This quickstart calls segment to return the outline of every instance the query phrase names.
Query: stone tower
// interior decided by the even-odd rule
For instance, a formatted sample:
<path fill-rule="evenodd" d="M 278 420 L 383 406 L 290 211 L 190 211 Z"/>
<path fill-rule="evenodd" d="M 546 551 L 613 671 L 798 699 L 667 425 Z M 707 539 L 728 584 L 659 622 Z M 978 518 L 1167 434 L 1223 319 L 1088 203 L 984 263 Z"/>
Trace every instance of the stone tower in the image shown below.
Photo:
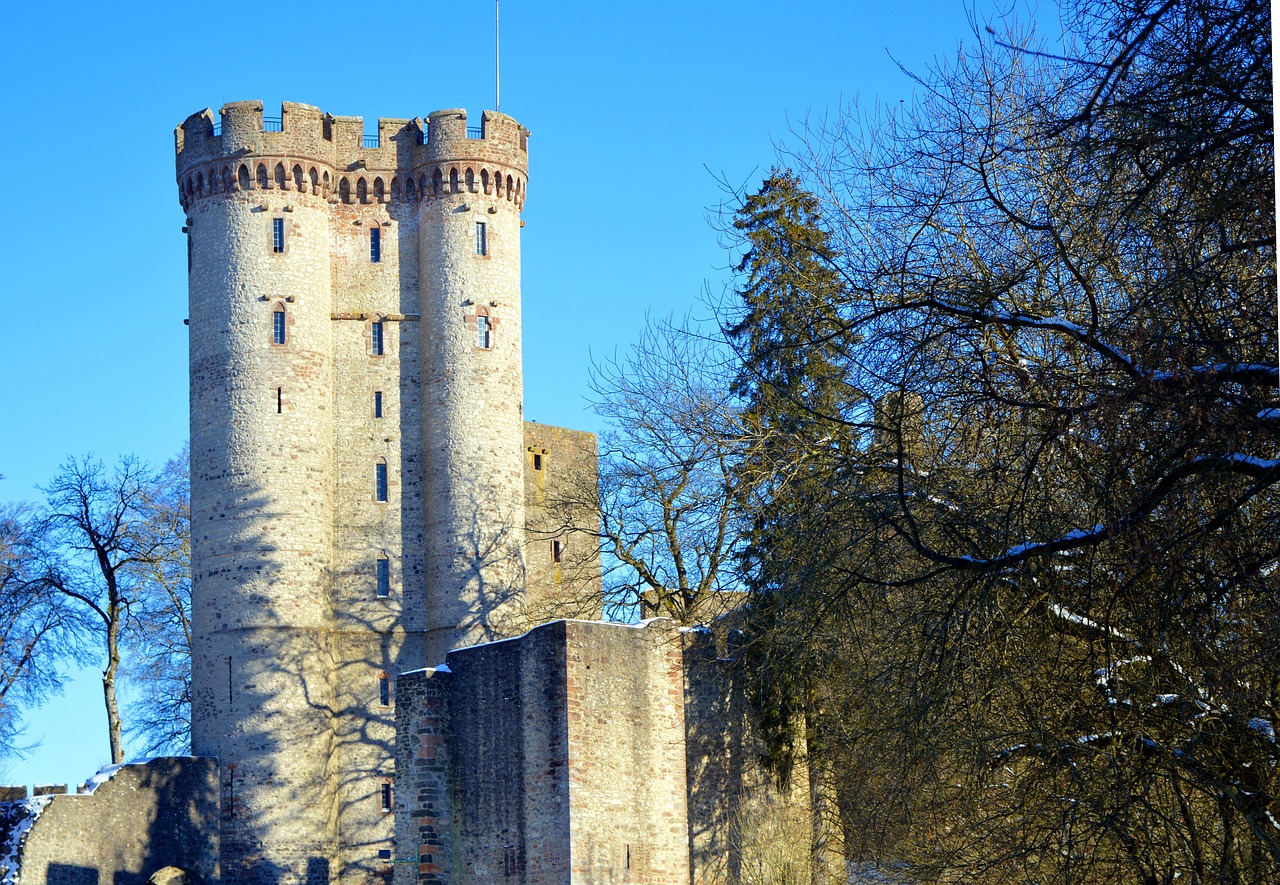
<path fill-rule="evenodd" d="M 461 110 L 438 111 L 423 120 L 379 120 L 376 136 L 365 134 L 362 120 L 287 102 L 279 118 L 264 118 L 261 102 L 238 102 L 190 116 L 175 132 L 180 200 L 186 213 L 189 256 L 193 595 L 193 752 L 222 759 L 222 878 L 243 883 L 362 881 L 392 858 L 392 680 L 400 672 L 438 663 L 451 648 L 514 634 L 524 628 L 524 441 L 521 411 L 519 221 L 527 183 L 527 130 L 505 115 L 488 111 L 474 128 Z"/>

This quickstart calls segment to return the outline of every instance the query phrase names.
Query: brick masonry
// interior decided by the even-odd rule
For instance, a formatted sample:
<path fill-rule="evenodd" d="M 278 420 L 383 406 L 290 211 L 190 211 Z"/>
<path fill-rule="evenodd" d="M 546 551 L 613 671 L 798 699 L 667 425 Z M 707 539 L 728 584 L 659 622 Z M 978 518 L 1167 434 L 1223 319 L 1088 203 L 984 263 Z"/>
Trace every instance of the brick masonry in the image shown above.
<path fill-rule="evenodd" d="M 640 627 L 580 621 L 557 621 L 538 627 L 520 638 L 450 652 L 446 668 L 401 675 L 397 685 L 398 844 L 396 885 L 509 881 L 536 885 L 618 882 L 683 885 L 689 881 L 689 865 L 680 633 L 669 620 Z"/>

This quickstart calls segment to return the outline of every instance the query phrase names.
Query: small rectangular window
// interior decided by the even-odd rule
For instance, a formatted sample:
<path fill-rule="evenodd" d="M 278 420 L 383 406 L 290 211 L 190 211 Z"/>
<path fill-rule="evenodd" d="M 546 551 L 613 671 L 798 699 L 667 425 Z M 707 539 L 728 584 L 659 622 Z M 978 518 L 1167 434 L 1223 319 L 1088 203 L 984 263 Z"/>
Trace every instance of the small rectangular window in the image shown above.
<path fill-rule="evenodd" d="M 379 849 L 378 854 L 378 858 L 382 860 L 390 860 L 392 857 L 392 849 Z"/>
<path fill-rule="evenodd" d="M 380 256 L 381 252 L 380 245 L 380 228 L 373 226 L 370 230 L 370 254 L 371 262 L 376 263 L 380 262 Z"/>
<path fill-rule="evenodd" d="M 476 250 L 478 255 L 487 255 L 487 226 L 485 222 L 476 222 Z"/>
<path fill-rule="evenodd" d="M 378 597 L 388 597 L 390 593 L 390 566 L 389 559 L 385 557 L 379 557 L 376 563 L 376 592 Z"/>
<path fill-rule="evenodd" d="M 489 318 L 485 316 L 481 315 L 477 317 L 477 345 L 481 348 L 488 349 L 491 345 L 491 330 Z"/>
<path fill-rule="evenodd" d="M 273 312 L 272 339 L 273 344 L 278 345 L 284 345 L 286 342 L 286 314 L 283 308 L 278 307 Z"/>
<path fill-rule="evenodd" d="M 383 418 L 383 395 L 381 391 L 374 391 L 374 417 L 378 419 Z"/>
<path fill-rule="evenodd" d="M 533 464 L 534 470 L 541 471 L 543 466 L 542 457 L 541 453 L 535 453 L 533 456 Z"/>
<path fill-rule="evenodd" d="M 277 413 L 280 414 L 282 413 L 283 398 L 282 387 L 277 387 Z"/>
<path fill-rule="evenodd" d="M 285 250 L 285 223 L 283 218 L 272 218 L 272 236 L 273 252 L 282 254 Z"/>
<path fill-rule="evenodd" d="M 375 469 L 376 500 L 379 502 L 388 502 L 388 480 L 387 467 L 386 463 L 377 463 Z"/>
<path fill-rule="evenodd" d="M 383 706 L 390 706 L 390 686 L 389 677 L 382 675 L 378 677 L 379 687 L 379 703 Z"/>
<path fill-rule="evenodd" d="M 383 322 L 380 320 L 372 323 L 371 328 L 371 346 L 373 355 L 380 356 L 384 354 Z"/>
<path fill-rule="evenodd" d="M 563 547 L 563 543 L 559 540 L 554 540 L 551 542 L 552 548 L 552 559 L 554 563 L 559 563 L 562 561 Z"/>
<path fill-rule="evenodd" d="M 392 801 L 392 784 L 388 782 L 384 782 L 381 786 L 380 793 L 380 807 L 383 812 L 390 812 L 393 810 Z"/>

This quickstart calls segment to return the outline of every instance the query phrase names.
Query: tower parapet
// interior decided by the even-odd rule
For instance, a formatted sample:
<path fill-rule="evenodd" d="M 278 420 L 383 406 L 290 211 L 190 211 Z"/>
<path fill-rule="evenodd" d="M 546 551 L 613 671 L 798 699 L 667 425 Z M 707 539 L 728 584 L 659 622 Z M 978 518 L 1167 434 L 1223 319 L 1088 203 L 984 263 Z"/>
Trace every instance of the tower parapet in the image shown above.
<path fill-rule="evenodd" d="M 192 202 L 210 195 L 258 189 L 320 194 L 334 202 L 361 203 L 415 202 L 429 196 L 458 192 L 465 188 L 501 196 L 519 206 L 523 204 L 528 172 L 527 147 L 529 131 L 508 115 L 485 110 L 479 127 L 469 126 L 466 110 L 450 109 L 432 112 L 425 123 L 422 119 L 379 118 L 377 136 L 365 136 L 363 117 L 330 115 L 311 105 L 283 102 L 279 118 L 265 117 L 261 101 L 230 102 L 220 109 L 217 122 L 211 108 L 192 115 L 174 130 L 180 202 L 188 210 Z"/>

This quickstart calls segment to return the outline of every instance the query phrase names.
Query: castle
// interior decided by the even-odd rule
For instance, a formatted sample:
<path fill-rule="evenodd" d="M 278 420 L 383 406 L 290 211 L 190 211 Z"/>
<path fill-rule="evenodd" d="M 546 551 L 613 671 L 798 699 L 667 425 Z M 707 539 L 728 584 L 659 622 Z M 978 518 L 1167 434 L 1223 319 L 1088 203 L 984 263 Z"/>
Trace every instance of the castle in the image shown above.
<path fill-rule="evenodd" d="M 592 435 L 522 421 L 520 234 L 528 177 L 528 130 L 505 114 L 487 111 L 476 127 L 456 108 L 417 119 L 380 119 L 377 137 L 364 135 L 363 121 L 288 102 L 274 119 L 255 101 L 191 115 L 176 130 L 177 176 L 189 265 L 193 596 L 192 750 L 197 759 L 155 761 L 118 770 L 90 795 L 60 797 L 13 832 L 8 882 L 141 884 L 166 878 L 274 885 L 346 883 L 595 882 L 689 883 L 724 880 L 719 860 L 731 853 L 727 808 L 762 780 L 728 711 L 734 693 L 712 639 L 662 622 L 636 627 L 574 621 L 537 625 L 538 613 L 557 597 L 600 597 L 600 566 L 591 527 L 541 529 L 536 518 L 549 493 L 576 471 L 596 472 Z M 109 819 L 108 832 L 134 848 L 111 852 L 84 834 Z"/>

